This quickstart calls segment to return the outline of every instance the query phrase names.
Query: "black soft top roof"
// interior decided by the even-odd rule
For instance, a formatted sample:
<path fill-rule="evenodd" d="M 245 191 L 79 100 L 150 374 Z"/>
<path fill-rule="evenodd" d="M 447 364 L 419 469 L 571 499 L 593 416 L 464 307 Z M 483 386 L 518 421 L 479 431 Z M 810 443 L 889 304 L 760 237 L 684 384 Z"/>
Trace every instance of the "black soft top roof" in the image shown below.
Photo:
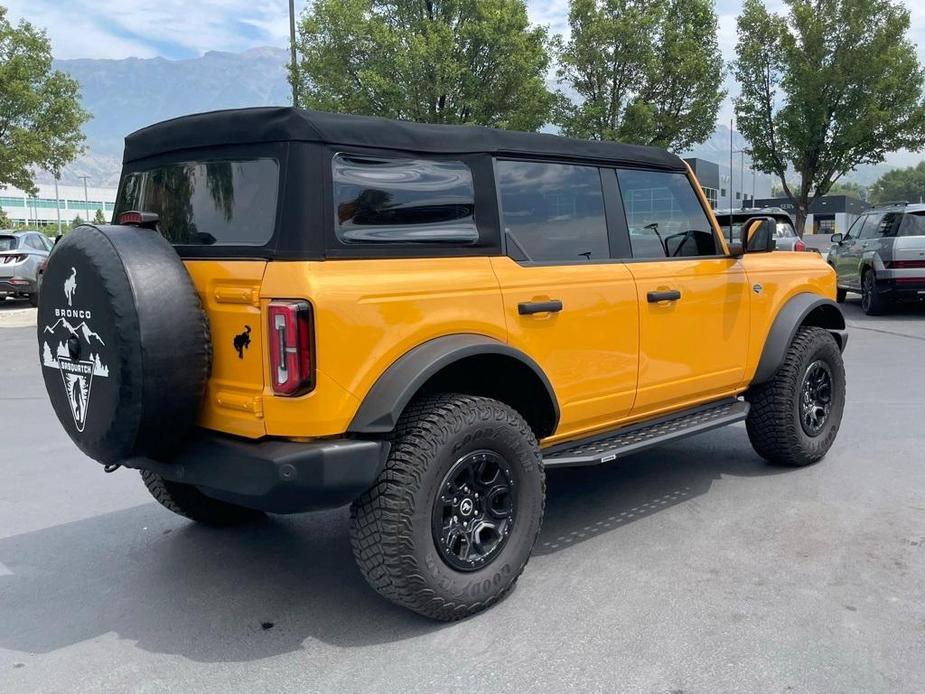
<path fill-rule="evenodd" d="M 601 161 L 680 171 L 687 170 L 682 160 L 662 149 L 600 141 L 589 141 L 538 133 L 528 133 L 470 126 L 425 124 L 370 117 L 312 111 L 287 107 L 260 107 L 216 111 L 175 118 L 140 129 L 126 137 L 123 162 L 127 163 L 174 151 L 226 145 L 295 141 L 389 149 L 436 154 L 490 153 L 540 156 Z"/>

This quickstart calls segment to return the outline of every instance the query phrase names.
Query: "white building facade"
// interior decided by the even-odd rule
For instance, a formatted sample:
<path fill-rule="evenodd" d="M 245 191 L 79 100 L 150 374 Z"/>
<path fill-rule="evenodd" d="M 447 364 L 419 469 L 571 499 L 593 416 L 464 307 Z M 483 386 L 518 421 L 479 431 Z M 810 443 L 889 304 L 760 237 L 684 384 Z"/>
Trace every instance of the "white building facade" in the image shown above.
<path fill-rule="evenodd" d="M 111 218 L 116 198 L 117 188 L 88 187 L 80 186 L 45 184 L 37 184 L 38 192 L 34 197 L 16 188 L 8 187 L 0 187 L 0 207 L 14 224 L 23 224 L 35 228 L 55 227 L 60 222 L 62 228 L 68 228 L 75 217 L 80 216 L 82 220 L 92 220 L 96 214 L 97 210 L 101 210 L 107 222 Z"/>

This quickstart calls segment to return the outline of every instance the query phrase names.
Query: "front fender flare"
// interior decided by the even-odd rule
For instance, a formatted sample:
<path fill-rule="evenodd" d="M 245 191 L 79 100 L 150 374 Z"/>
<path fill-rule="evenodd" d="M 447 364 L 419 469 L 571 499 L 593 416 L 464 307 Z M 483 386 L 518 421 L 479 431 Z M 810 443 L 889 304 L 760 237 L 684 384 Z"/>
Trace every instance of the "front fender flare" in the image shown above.
<path fill-rule="evenodd" d="M 751 384 L 755 385 L 769 381 L 774 375 L 783 362 L 788 348 L 800 327 L 806 323 L 827 329 L 835 335 L 840 348 L 844 349 L 847 339 L 845 319 L 841 310 L 834 301 L 813 293 L 800 293 L 789 299 L 779 311 L 767 336 L 757 368 Z"/>
<path fill-rule="evenodd" d="M 348 429 L 349 434 L 379 434 L 391 432 L 408 403 L 429 379 L 446 367 L 468 357 L 490 354 L 513 358 L 529 368 L 544 386 L 554 413 L 553 431 L 557 425 L 559 417 L 559 408 L 554 390 L 547 376 L 536 362 L 521 351 L 490 337 L 476 334 L 455 334 L 432 339 L 414 348 L 399 358 L 381 374 L 363 400 Z"/>

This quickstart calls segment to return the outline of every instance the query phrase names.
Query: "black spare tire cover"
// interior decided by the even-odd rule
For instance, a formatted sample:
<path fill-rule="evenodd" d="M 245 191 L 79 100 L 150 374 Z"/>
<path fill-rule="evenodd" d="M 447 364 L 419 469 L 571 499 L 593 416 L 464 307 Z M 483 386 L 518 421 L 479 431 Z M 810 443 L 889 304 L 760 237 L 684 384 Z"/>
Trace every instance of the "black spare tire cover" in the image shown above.
<path fill-rule="evenodd" d="M 84 226 L 78 227 L 59 240 L 48 259 L 38 311 L 37 332 L 44 382 L 55 413 L 72 439 L 84 453 L 102 463 L 113 464 L 138 456 L 159 457 L 176 447 L 194 425 L 210 370 L 211 344 L 207 321 L 193 282 L 173 247 L 157 231 L 129 226 Z"/>

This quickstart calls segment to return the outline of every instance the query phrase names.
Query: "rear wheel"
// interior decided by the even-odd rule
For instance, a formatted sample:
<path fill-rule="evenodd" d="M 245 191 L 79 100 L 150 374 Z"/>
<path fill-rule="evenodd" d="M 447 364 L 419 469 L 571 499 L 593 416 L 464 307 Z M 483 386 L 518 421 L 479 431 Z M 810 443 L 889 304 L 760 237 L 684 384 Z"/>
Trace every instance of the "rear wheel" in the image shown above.
<path fill-rule="evenodd" d="M 351 505 L 351 539 L 355 558 L 367 582 L 384 597 L 428 617 L 447 621 L 463 618 L 493 605 L 511 589 L 527 563 L 540 529 L 544 506 L 545 484 L 542 462 L 535 436 L 520 414 L 505 404 L 487 398 L 448 394 L 424 398 L 408 407 L 395 430 L 390 455 L 374 486 Z"/>
<path fill-rule="evenodd" d="M 841 353 L 835 340 L 827 330 L 815 327 L 802 327 L 798 331 L 788 350 L 783 363 L 771 381 L 751 388 L 746 397 L 752 406 L 745 424 L 749 438 L 756 452 L 772 464 L 792 466 L 804 466 L 818 461 L 825 455 L 833 443 L 839 429 L 844 407 L 846 378 Z"/>
<path fill-rule="evenodd" d="M 260 511 L 235 505 L 208 497 L 192 485 L 170 481 L 150 471 L 141 471 L 142 481 L 156 501 L 169 510 L 188 519 L 207 525 L 216 526 L 231 526 L 253 521 L 265 515 Z"/>
<path fill-rule="evenodd" d="M 870 269 L 865 271 L 862 280 L 862 291 L 861 306 L 863 311 L 868 315 L 877 316 L 883 314 L 889 309 L 889 301 L 879 293 L 877 289 L 876 276 L 874 270 Z"/>

